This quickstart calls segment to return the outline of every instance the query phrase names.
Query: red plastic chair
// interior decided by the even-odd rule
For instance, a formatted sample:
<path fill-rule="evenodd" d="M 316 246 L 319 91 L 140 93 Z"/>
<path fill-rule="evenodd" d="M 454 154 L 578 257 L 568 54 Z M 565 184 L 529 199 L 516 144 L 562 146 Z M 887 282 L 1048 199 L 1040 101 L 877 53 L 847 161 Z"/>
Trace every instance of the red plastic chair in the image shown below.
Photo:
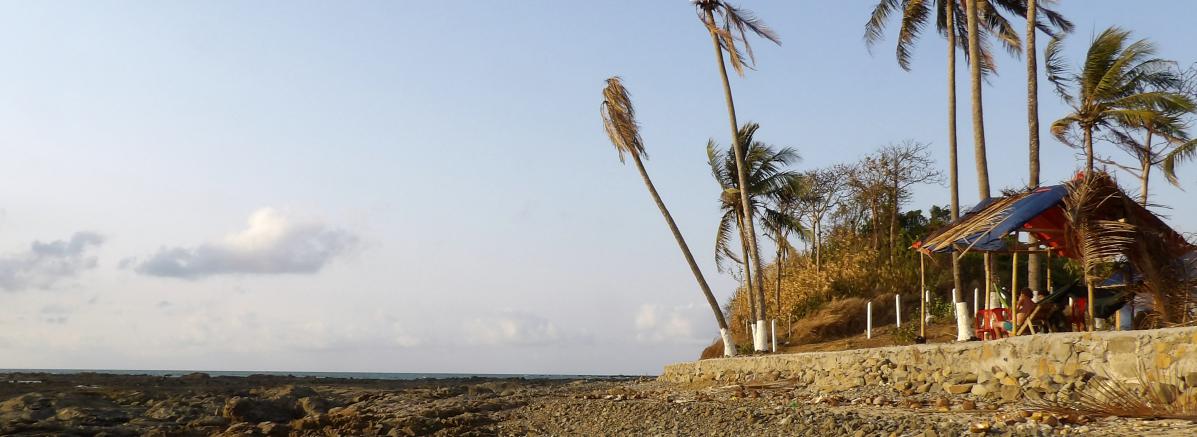
<path fill-rule="evenodd" d="M 1087 302 L 1087 298 L 1081 297 L 1083 298 L 1075 298 L 1074 303 L 1071 309 L 1070 322 L 1074 332 L 1087 331 L 1087 310 L 1088 306 Z"/>
<path fill-rule="evenodd" d="M 1002 324 L 1009 319 L 1009 311 L 1004 308 L 988 309 L 978 310 L 976 317 L 977 328 L 975 330 L 975 336 L 984 340 L 991 338 L 996 339 L 1006 336 L 1007 331 Z"/>

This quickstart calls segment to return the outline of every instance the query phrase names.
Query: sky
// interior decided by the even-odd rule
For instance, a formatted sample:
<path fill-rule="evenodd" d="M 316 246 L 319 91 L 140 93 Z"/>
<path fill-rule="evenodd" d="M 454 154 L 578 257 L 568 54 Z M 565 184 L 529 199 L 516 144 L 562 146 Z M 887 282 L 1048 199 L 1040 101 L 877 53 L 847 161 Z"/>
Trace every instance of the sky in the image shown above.
<path fill-rule="evenodd" d="M 736 280 L 715 271 L 711 248 L 718 218 L 718 189 L 704 162 L 707 139 L 728 144 L 726 113 L 709 37 L 684 0 L 580 2 L 518 1 L 5 2 L 0 10 L 0 151 L 0 368 L 57 368 L 604 374 L 655 374 L 667 363 L 693 359 L 717 334 L 712 315 L 633 166 L 622 165 L 602 130 L 598 110 L 605 78 L 620 74 L 633 95 L 648 153 L 647 167 L 721 301 L 731 295 Z M 782 36 L 780 48 L 756 40 L 757 70 L 732 80 L 740 120 L 760 122 L 759 140 L 799 149 L 801 170 L 854 161 L 882 145 L 909 139 L 928 143 L 941 166 L 946 160 L 944 42 L 929 35 L 917 46 L 912 73 L 897 68 L 889 37 L 870 53 L 862 43 L 863 25 L 874 1 L 742 1 Z M 1189 64 L 1197 60 L 1190 17 L 1197 16 L 1197 2 L 1158 0 L 1149 8 L 1125 8 L 1125 1 L 1062 1 L 1058 8 L 1078 26 L 1065 45 L 1073 66 L 1093 35 L 1114 24 L 1159 43 L 1161 56 Z M 1026 183 L 1025 72 L 1022 61 L 1003 54 L 983 97 L 993 190 Z M 1040 79 L 1044 182 L 1063 181 L 1078 169 L 1078 156 L 1049 135 L 1045 127 L 1068 110 Z M 1179 190 L 1158 179 L 1150 187 L 1168 222 L 1184 232 L 1197 232 L 1196 178 L 1189 173 Z M 959 66 L 961 202 L 977 202 L 964 65 Z M 946 186 L 917 187 L 910 208 L 947 204 Z"/>

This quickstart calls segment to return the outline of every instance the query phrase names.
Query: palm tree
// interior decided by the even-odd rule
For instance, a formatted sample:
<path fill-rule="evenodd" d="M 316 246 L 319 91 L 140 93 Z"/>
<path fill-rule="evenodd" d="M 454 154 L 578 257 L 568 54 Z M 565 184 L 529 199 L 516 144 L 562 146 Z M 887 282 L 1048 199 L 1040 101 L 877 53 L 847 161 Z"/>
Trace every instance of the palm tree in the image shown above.
<path fill-rule="evenodd" d="M 777 35 L 749 11 L 737 8 L 722 0 L 694 0 L 698 15 L 711 36 L 717 58 L 717 63 L 722 81 L 725 100 L 728 112 L 733 143 L 732 148 L 736 156 L 739 186 L 748 186 L 744 160 L 744 145 L 738 142 L 738 124 L 723 52 L 727 51 L 729 60 L 737 74 L 742 76 L 746 66 L 751 67 L 755 59 L 747 37 L 749 32 L 780 45 L 780 40 Z M 750 200 L 747 192 L 742 191 L 740 197 L 740 207 L 744 215 L 745 231 L 750 253 L 750 266 L 756 271 L 755 291 L 758 308 L 756 321 L 758 334 L 754 339 L 754 350 L 761 351 L 768 350 L 763 332 L 765 331 L 763 278 Z M 746 60 L 737 45 L 742 45 L 748 57 Z"/>
<path fill-rule="evenodd" d="M 1046 47 L 1045 62 L 1049 80 L 1055 85 L 1057 93 L 1072 107 L 1073 112 L 1054 122 L 1051 127 L 1052 133 L 1063 143 L 1074 146 L 1073 129 L 1080 128 L 1085 156 L 1085 174 L 1092 173 L 1094 166 L 1093 138 L 1095 132 L 1116 127 L 1132 128 L 1150 125 L 1149 121 L 1161 114 L 1189 112 L 1193 110 L 1192 100 L 1182 94 L 1172 91 L 1180 85 L 1178 77 L 1168 69 L 1169 62 L 1155 57 L 1156 47 L 1145 38 L 1128 44 L 1131 32 L 1115 27 L 1111 27 L 1100 34 L 1092 41 L 1080 72 L 1068 73 L 1061 56 L 1062 40 L 1056 37 Z"/>
<path fill-rule="evenodd" d="M 970 76 L 972 116 L 975 160 L 978 182 L 979 200 L 984 201 L 990 197 L 990 193 L 983 117 L 982 80 L 981 62 L 970 62 Z M 981 40 L 978 31 L 978 0 L 964 0 L 966 4 L 968 53 L 969 59 L 979 60 L 981 51 Z"/>
<path fill-rule="evenodd" d="M 1179 186 L 1179 179 L 1177 175 L 1176 167 L 1180 164 L 1186 161 L 1197 159 L 1197 139 L 1186 143 L 1172 150 L 1165 158 L 1162 164 L 1161 168 L 1166 178 L 1173 184 Z"/>
<path fill-rule="evenodd" d="M 1056 31 L 1069 34 L 1073 29 L 1073 24 L 1054 11 L 1044 8 L 1035 0 L 1026 0 L 1026 32 L 1025 36 L 1027 67 L 1027 84 L 1029 167 L 1028 187 L 1037 188 L 1040 183 L 1040 146 L 1038 106 L 1038 73 L 1036 39 L 1039 30 L 1053 38 L 1057 37 Z M 1028 256 L 1028 285 L 1035 290 L 1041 290 L 1040 284 L 1042 283 L 1041 254 L 1031 252 Z M 1038 20 L 1040 14 L 1044 15 L 1053 26 L 1049 27 Z M 1039 241 L 1032 233 L 1027 242 L 1033 246 Z M 1042 0 L 1047 4 L 1054 0 Z"/>
<path fill-rule="evenodd" d="M 959 219 L 959 196 L 956 111 L 956 51 L 961 41 L 969 41 L 968 30 L 962 23 L 966 21 L 964 12 L 960 7 L 959 0 L 882 0 L 877 3 L 865 27 L 865 37 L 866 47 L 870 48 L 882 39 L 888 18 L 894 11 L 902 10 L 896 47 L 896 58 L 901 68 L 909 71 L 914 45 L 933 13 L 937 31 L 946 38 L 947 59 L 948 136 L 951 207 L 951 220 Z M 985 18 L 980 29 L 983 41 L 995 37 L 1012 53 L 1019 49 L 1019 39 L 1006 19 L 997 12 L 999 8 L 1015 14 L 1025 14 L 1027 7 L 1016 0 L 985 0 Z M 980 44 L 978 57 L 966 51 L 966 59 L 979 59 L 978 67 L 981 72 L 995 71 L 990 51 L 985 44 Z M 952 258 L 954 291 L 959 302 L 962 285 L 958 258 L 954 252 Z"/>
<path fill-rule="evenodd" d="M 1138 178 L 1140 182 L 1139 203 L 1144 206 L 1149 206 L 1149 186 L 1152 169 L 1165 163 L 1171 151 L 1197 141 L 1190 140 L 1186 129 L 1187 125 L 1182 119 L 1182 114 L 1155 113 L 1136 123 L 1133 127 L 1144 132 L 1144 138 L 1141 142 L 1126 128 L 1111 129 L 1108 136 L 1110 141 L 1136 159 L 1135 166 L 1124 165 L 1111 160 L 1097 159 L 1101 162 L 1119 167 Z M 1188 105 L 1194 105 L 1191 100 Z"/>
<path fill-rule="evenodd" d="M 674 220 L 662 200 L 645 169 L 641 156 L 647 157 L 644 151 L 643 141 L 639 133 L 639 126 L 635 118 L 635 112 L 627 90 L 623 87 L 620 77 L 616 76 L 607 79 L 600 111 L 606 132 L 616 149 L 622 163 L 626 154 L 631 156 L 650 194 L 663 216 L 710 307 L 714 313 L 724 345 L 724 356 L 735 356 L 735 348 L 723 313 Z"/>
<path fill-rule="evenodd" d="M 753 139 L 760 125 L 748 122 L 738 133 L 738 142 L 749 147 L 745 155 L 748 176 L 747 191 L 752 207 L 753 216 L 772 233 L 778 248 L 778 267 L 780 272 L 781 252 L 787 244 L 784 235 L 791 232 L 801 232 L 801 227 L 793 216 L 785 211 L 785 204 L 799 184 L 800 175 L 784 168 L 801 159 L 793 148 L 776 149 Z M 751 249 L 747 243 L 748 228 L 745 216 L 739 206 L 740 194 L 737 163 L 732 149 L 720 153 L 716 143 L 712 140 L 707 143 L 708 162 L 714 177 L 721 187 L 720 202 L 723 214 L 717 229 L 715 253 L 717 269 L 724 270 L 724 262 L 729 259 L 742 264 L 751 257 Z M 730 243 L 733 228 L 739 231 L 740 251 L 738 256 Z M 746 290 L 756 284 L 747 277 L 752 267 L 744 263 Z M 780 283 L 775 290 L 775 302 L 780 303 Z M 759 320 L 767 317 L 753 309 L 754 318 Z M 749 293 L 750 302 L 762 299 Z M 776 316 L 781 316 L 779 307 Z"/>

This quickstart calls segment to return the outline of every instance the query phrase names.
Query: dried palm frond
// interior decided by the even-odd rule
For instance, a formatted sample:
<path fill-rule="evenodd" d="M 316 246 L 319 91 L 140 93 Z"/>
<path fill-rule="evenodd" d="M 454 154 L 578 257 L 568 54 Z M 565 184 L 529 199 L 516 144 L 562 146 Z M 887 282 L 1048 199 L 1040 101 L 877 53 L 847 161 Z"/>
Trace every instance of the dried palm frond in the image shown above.
<path fill-rule="evenodd" d="M 619 154 L 620 161 L 624 163 L 624 154 L 626 153 L 637 156 L 645 156 L 643 141 L 639 132 L 639 126 L 635 118 L 635 111 L 628 92 L 622 84 L 622 79 L 618 76 L 614 76 L 606 80 L 607 85 L 602 92 L 604 100 L 601 105 L 600 110 L 605 130 Z"/>
<path fill-rule="evenodd" d="M 1124 255 L 1135 241 L 1137 228 L 1132 224 L 1126 222 L 1125 218 L 1115 220 L 1109 219 L 1108 211 L 1122 206 L 1122 200 L 1127 198 L 1107 174 L 1095 172 L 1067 184 L 1068 193 L 1064 200 L 1064 215 L 1073 231 L 1065 233 L 1065 237 L 1079 259 L 1087 282 L 1092 284 L 1102 278 L 1097 278 L 1098 266 L 1113 261 L 1118 257 Z"/>
<path fill-rule="evenodd" d="M 1112 379 L 1097 377 L 1090 379 L 1083 387 L 1074 392 L 1074 396 L 1060 395 L 1053 398 L 1038 398 L 1028 402 L 1030 409 L 1063 414 L 1072 414 L 1159 419 L 1178 419 L 1197 420 L 1197 388 L 1188 387 L 1179 376 L 1172 374 L 1160 375 L 1154 372 L 1148 372 L 1140 362 L 1136 378 L 1129 380 Z"/>
<path fill-rule="evenodd" d="M 940 234 L 929 236 L 922 246 L 926 251 L 937 251 L 948 247 L 955 243 L 966 242 L 969 237 L 976 236 L 973 243 L 983 240 L 991 231 L 1008 218 L 1012 211 L 1008 207 L 1031 193 L 1028 191 L 1010 195 L 997 199 L 982 209 L 962 217 L 958 223 Z"/>

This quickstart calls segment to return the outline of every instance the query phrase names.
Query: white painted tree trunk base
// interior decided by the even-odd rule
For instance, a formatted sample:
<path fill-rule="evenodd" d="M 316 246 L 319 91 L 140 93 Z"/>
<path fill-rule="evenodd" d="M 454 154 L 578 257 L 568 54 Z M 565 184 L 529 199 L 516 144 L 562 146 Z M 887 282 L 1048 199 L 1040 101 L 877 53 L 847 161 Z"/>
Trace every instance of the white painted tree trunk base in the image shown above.
<path fill-rule="evenodd" d="M 958 332 L 957 341 L 968 341 L 972 336 L 972 325 L 968 311 L 968 304 L 965 302 L 956 302 L 956 315 Z"/>
<path fill-rule="evenodd" d="M 724 346 L 724 357 L 732 357 L 736 356 L 736 348 L 733 340 L 729 331 L 725 328 L 721 328 L 720 333 Z"/>
<path fill-rule="evenodd" d="M 763 319 L 758 319 L 755 324 L 754 335 L 754 350 L 760 352 L 767 352 L 769 347 L 768 342 L 768 332 L 766 326 L 766 321 Z"/>

